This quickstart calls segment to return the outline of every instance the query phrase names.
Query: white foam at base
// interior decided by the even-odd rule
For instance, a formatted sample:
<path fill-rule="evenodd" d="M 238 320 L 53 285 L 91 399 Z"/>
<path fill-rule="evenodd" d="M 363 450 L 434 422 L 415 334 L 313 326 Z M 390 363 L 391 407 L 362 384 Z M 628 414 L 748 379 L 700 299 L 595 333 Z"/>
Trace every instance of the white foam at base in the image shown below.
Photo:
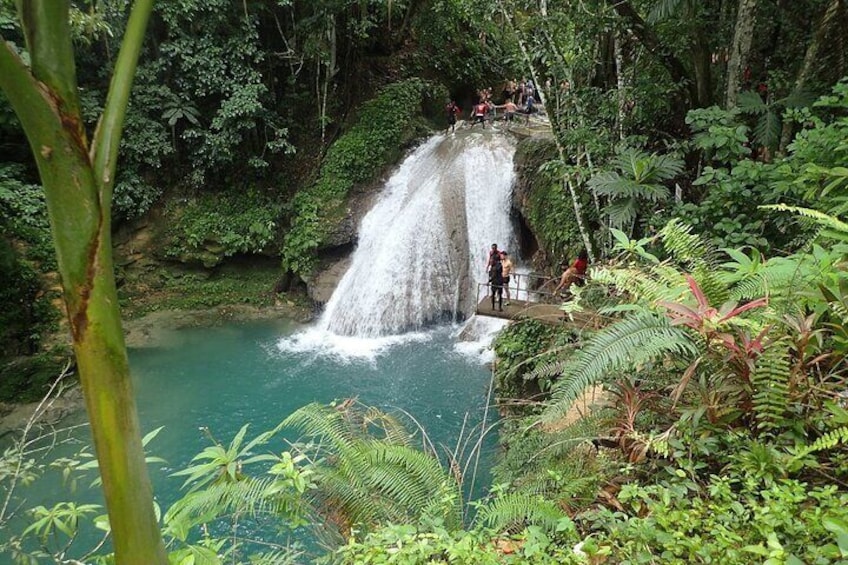
<path fill-rule="evenodd" d="M 373 362 L 382 354 L 388 351 L 391 347 L 406 343 L 428 341 L 432 336 L 426 332 L 417 332 L 372 338 L 339 335 L 318 327 L 311 327 L 289 337 L 283 338 L 277 342 L 277 349 L 283 353 L 310 354 L 332 357 L 344 363 L 359 361 Z"/>
<path fill-rule="evenodd" d="M 473 315 L 453 336 L 459 340 L 454 344 L 454 351 L 463 356 L 479 363 L 486 364 L 494 362 L 495 354 L 491 346 L 498 332 L 508 324 L 508 320 L 483 316 Z"/>

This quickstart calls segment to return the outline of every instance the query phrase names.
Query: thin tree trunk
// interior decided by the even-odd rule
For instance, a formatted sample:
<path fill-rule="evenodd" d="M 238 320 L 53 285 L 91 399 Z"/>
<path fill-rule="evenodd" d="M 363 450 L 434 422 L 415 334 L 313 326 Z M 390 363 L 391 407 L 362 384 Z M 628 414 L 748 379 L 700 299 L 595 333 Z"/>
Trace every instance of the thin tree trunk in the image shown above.
<path fill-rule="evenodd" d="M 684 87 L 689 98 L 693 101 L 697 98 L 693 82 L 681 61 L 664 45 L 660 41 L 656 34 L 627 0 L 606 0 L 607 5 L 615 11 L 623 20 L 629 29 L 642 45 L 658 59 L 660 63 L 664 66 L 675 83 Z"/>
<path fill-rule="evenodd" d="M 626 98 L 624 68 L 624 59 L 621 46 L 620 32 L 615 32 L 613 40 L 614 44 L 614 52 L 616 72 L 617 104 L 617 129 L 620 142 L 625 139 L 625 130 L 624 125 L 626 113 Z"/>
<path fill-rule="evenodd" d="M 80 112 L 72 45 L 68 21 L 69 0 L 25 0 L 19 6 L 31 66 L 27 66 L 0 36 L 0 85 L 19 118 L 34 154 L 44 188 L 69 322 L 109 516 L 116 562 L 121 565 L 165 565 L 167 558 L 152 503 L 152 490 L 147 472 L 122 330 L 113 271 L 111 233 L 111 201 L 117 155 L 128 99 L 146 25 L 152 9 L 153 0 L 137 0 L 132 9 L 111 82 L 105 108 L 89 149 Z"/>
<path fill-rule="evenodd" d="M 331 15 L 329 18 L 329 23 L 327 31 L 327 37 L 330 48 L 329 60 L 326 66 L 326 71 L 324 83 L 319 90 L 321 131 L 322 146 L 325 142 L 327 118 L 327 107 L 329 91 L 329 86 L 336 74 L 337 54 L 337 38 L 335 16 Z M 319 61 L 318 73 L 320 81 L 320 73 L 321 65 Z"/>
<path fill-rule="evenodd" d="M 697 101 L 697 107 L 705 108 L 711 106 L 713 94 L 712 85 L 711 58 L 711 54 L 706 36 L 703 29 L 699 28 L 695 33 L 694 43 L 692 47 L 692 62 L 696 81 Z"/>
<path fill-rule="evenodd" d="M 579 231 L 585 247 L 591 261 L 595 262 L 595 254 L 591 239 L 585 222 L 581 204 L 575 188 L 568 178 L 564 176 L 563 183 L 567 188 L 570 194 Z M 537 73 L 525 44 L 502 0 L 498 4 L 506 21 L 510 22 L 518 42 L 523 57 L 535 84 L 541 86 Z M 560 123 L 554 114 L 548 113 L 559 157 L 563 164 L 567 162 L 565 150 L 560 140 Z M 542 0 L 542 9 L 547 8 L 543 0 Z M 541 92 L 541 88 L 536 89 Z"/>
<path fill-rule="evenodd" d="M 842 0 L 832 0 L 826 8 L 815 29 L 806 50 L 804 60 L 795 82 L 794 89 L 797 92 L 803 91 L 814 71 L 815 64 L 819 57 L 819 50 L 831 25 L 836 19 L 842 4 Z M 787 147 L 791 141 L 794 133 L 794 124 L 789 120 L 784 120 L 778 153 L 785 153 Z"/>
<path fill-rule="evenodd" d="M 739 0 L 733 42 L 727 69 L 727 85 L 725 101 L 726 108 L 730 109 L 736 106 L 740 85 L 740 80 L 747 63 L 752 44 L 754 28 L 756 21 L 756 11 L 758 0 Z"/>

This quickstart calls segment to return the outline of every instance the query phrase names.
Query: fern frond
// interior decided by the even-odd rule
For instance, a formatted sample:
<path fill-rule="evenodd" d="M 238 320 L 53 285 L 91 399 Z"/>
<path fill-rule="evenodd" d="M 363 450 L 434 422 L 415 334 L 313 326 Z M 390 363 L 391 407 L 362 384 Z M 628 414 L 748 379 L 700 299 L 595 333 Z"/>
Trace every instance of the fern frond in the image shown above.
<path fill-rule="evenodd" d="M 530 371 L 523 376 L 524 381 L 550 381 L 563 374 L 568 368 L 571 361 L 569 356 L 548 361 L 542 362 Z"/>
<path fill-rule="evenodd" d="M 566 516 L 563 511 L 554 504 L 537 495 L 518 493 L 508 493 L 494 499 L 480 508 L 474 522 L 485 525 L 497 531 L 506 531 L 515 533 L 531 525 L 539 526 L 546 531 L 551 532 L 555 531 L 557 524 Z"/>
<path fill-rule="evenodd" d="M 687 265 L 694 265 L 700 263 L 706 263 L 711 264 L 715 262 L 716 258 L 715 250 L 704 240 L 696 234 L 692 233 L 692 227 L 683 223 L 680 219 L 674 218 L 667 223 L 660 232 L 665 249 L 678 261 Z"/>
<path fill-rule="evenodd" d="M 697 234 L 692 233 L 692 227 L 685 224 L 678 219 L 671 219 L 660 232 L 665 249 L 671 254 L 674 259 L 688 269 L 712 304 L 722 304 L 728 299 L 728 291 L 719 274 L 719 255 L 714 246 Z"/>
<path fill-rule="evenodd" d="M 772 343 L 759 357 L 751 375 L 751 380 L 753 388 L 752 401 L 754 414 L 757 421 L 757 428 L 762 430 L 773 431 L 783 428 L 787 425 L 786 415 L 789 402 L 789 383 L 790 377 L 789 354 L 787 350 L 781 343 Z"/>
<path fill-rule="evenodd" d="M 543 420 L 549 422 L 559 419 L 569 410 L 574 400 L 588 387 L 599 383 L 612 373 L 656 359 L 668 354 L 673 354 L 683 357 L 691 357 L 697 354 L 698 349 L 690 336 L 683 328 L 671 326 L 666 318 L 651 313 L 645 313 L 632 316 L 606 327 L 591 337 L 564 369 L 562 378 L 554 383 L 552 401 L 545 411 Z"/>
<path fill-rule="evenodd" d="M 811 219 L 816 223 L 824 228 L 821 234 L 828 237 L 842 241 L 848 241 L 848 224 L 836 217 L 813 209 L 803 207 L 791 206 L 784 204 L 777 204 L 773 205 L 764 205 L 759 207 L 762 209 L 789 212 Z"/>
<path fill-rule="evenodd" d="M 284 549 L 266 553 L 251 554 L 250 559 L 251 565 L 296 565 L 303 562 L 304 554 L 302 551 L 298 551 L 294 549 Z"/>
<path fill-rule="evenodd" d="M 307 454 L 314 463 L 311 470 L 316 489 L 307 493 L 317 512 L 326 517 L 326 522 L 342 529 L 358 524 L 367 527 L 386 522 L 402 523 L 420 520 L 425 513 L 438 517 L 447 524 L 458 525 L 461 520 L 461 490 L 456 478 L 445 470 L 437 457 L 411 447 L 411 436 L 397 418 L 374 408 L 364 407 L 354 402 L 346 402 L 338 407 L 326 407 L 313 404 L 299 410 L 287 418 L 285 423 L 300 428 L 311 439 L 320 440 L 321 444 L 294 444 L 296 448 Z"/>
<path fill-rule="evenodd" d="M 349 523 L 359 523 L 367 526 L 382 522 L 401 522 L 419 519 L 426 512 L 432 512 L 447 499 L 452 499 L 452 505 L 442 508 L 439 517 L 454 526 L 459 515 L 456 509 L 460 499 L 459 487 L 434 457 L 405 446 L 389 445 L 379 442 L 368 442 L 347 453 L 333 467 L 326 467 L 316 471 L 316 480 L 323 503 L 329 506 L 329 513 L 344 516 Z"/>
<path fill-rule="evenodd" d="M 298 429 L 307 437 L 328 441 L 336 450 L 353 445 L 355 435 L 344 415 L 344 411 L 317 403 L 311 403 L 300 408 L 288 416 L 283 422 L 283 426 Z"/>
<path fill-rule="evenodd" d="M 772 301 L 806 286 L 806 280 L 813 275 L 809 272 L 809 267 L 795 257 L 776 257 L 765 262 L 757 272 L 737 282 L 730 290 L 730 299 L 736 301 L 749 300 L 768 295 Z"/>
<path fill-rule="evenodd" d="M 190 492 L 171 506 L 164 518 L 169 534 L 179 539 L 185 539 L 184 534 L 193 527 L 199 524 L 211 522 L 220 517 L 236 513 L 246 514 L 251 516 L 266 515 L 291 517 L 305 515 L 307 511 L 300 498 L 293 494 L 273 488 L 276 478 L 249 478 L 240 481 L 211 483 L 202 489 Z"/>
<path fill-rule="evenodd" d="M 683 296 L 687 288 L 686 281 L 682 273 L 666 265 L 657 265 L 648 272 L 638 268 L 629 268 L 625 267 L 609 268 L 600 267 L 592 270 L 592 280 L 596 283 L 612 286 L 631 295 L 635 301 L 640 301 L 651 304 L 660 301 L 675 301 Z"/>
<path fill-rule="evenodd" d="M 815 452 L 830 450 L 841 444 L 848 444 L 848 426 L 843 426 L 825 434 L 820 437 L 813 443 L 803 448 L 798 456 L 808 455 Z"/>

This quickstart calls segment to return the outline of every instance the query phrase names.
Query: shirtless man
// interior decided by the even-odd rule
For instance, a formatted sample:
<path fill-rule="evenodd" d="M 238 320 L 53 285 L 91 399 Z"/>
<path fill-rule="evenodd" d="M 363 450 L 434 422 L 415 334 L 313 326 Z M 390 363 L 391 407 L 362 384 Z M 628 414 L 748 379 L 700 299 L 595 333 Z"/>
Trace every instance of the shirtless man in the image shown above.
<path fill-rule="evenodd" d="M 504 108 L 504 116 L 503 118 L 505 122 L 510 123 L 514 120 L 514 116 L 518 109 L 515 103 L 511 99 L 507 99 L 507 101 L 502 105 L 497 108 Z"/>
<path fill-rule="evenodd" d="M 510 305 L 510 292 L 509 288 L 510 276 L 514 269 L 514 265 L 509 257 L 508 252 L 504 250 L 501 253 L 502 275 L 503 279 L 503 286 L 505 290 L 506 298 L 505 305 Z"/>

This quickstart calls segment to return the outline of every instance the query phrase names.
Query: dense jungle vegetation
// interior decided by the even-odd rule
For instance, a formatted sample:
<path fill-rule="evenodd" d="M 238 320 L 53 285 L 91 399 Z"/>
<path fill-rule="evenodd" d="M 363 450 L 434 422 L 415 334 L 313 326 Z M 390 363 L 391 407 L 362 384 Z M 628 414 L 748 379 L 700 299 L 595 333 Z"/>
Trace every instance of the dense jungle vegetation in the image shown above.
<path fill-rule="evenodd" d="M 848 8 L 843 0 L 389 1 L 204 0 L 0 0 L 0 229 L 2 396 L 41 395 L 70 347 L 47 336 L 69 332 L 97 450 L 72 460 L 44 461 L 27 434 L 4 451 L 0 470 L 0 555 L 17 563 L 297 563 L 313 557 L 300 548 L 251 546 L 238 535 L 242 518 L 273 520 L 283 530 L 310 528 L 327 551 L 318 560 L 329 563 L 848 563 L 848 300 L 846 196 L 848 192 Z M 495 376 L 504 423 L 499 431 L 503 450 L 489 498 L 469 503 L 462 494 L 466 461 L 444 460 L 396 416 L 350 402 L 304 407 L 267 432 L 209 445 L 185 471 L 187 495 L 172 508 L 153 508 L 144 445 L 135 415 L 117 304 L 145 273 L 154 273 L 158 291 L 215 276 L 232 260 L 272 258 L 283 273 L 260 283 L 294 295 L 313 274 L 323 251 L 350 244 L 337 234 L 351 190 L 374 181 L 415 139 L 444 124 L 441 109 L 448 94 L 467 106 L 480 88 L 514 77 L 533 78 L 550 124 L 550 134 L 521 142 L 521 217 L 537 239 L 538 263 L 549 266 L 585 247 L 592 260 L 588 282 L 572 290 L 562 309 L 571 322 L 553 328 L 527 319 L 511 325 L 497 338 Z M 99 468 L 108 509 L 71 502 L 29 509 L 19 487 L 37 480 L 50 467 L 79 482 Z M 142 262 L 125 253 L 113 261 L 113 240 L 144 225 L 158 226 Z M 79 548 L 72 544 L 83 527 L 103 530 L 111 545 Z M 293 446 L 274 441 L 283 427 L 303 433 Z M 30 526 L 12 533 L 10 521 L 24 517 Z M 224 284 L 233 301 L 246 298 Z"/>

